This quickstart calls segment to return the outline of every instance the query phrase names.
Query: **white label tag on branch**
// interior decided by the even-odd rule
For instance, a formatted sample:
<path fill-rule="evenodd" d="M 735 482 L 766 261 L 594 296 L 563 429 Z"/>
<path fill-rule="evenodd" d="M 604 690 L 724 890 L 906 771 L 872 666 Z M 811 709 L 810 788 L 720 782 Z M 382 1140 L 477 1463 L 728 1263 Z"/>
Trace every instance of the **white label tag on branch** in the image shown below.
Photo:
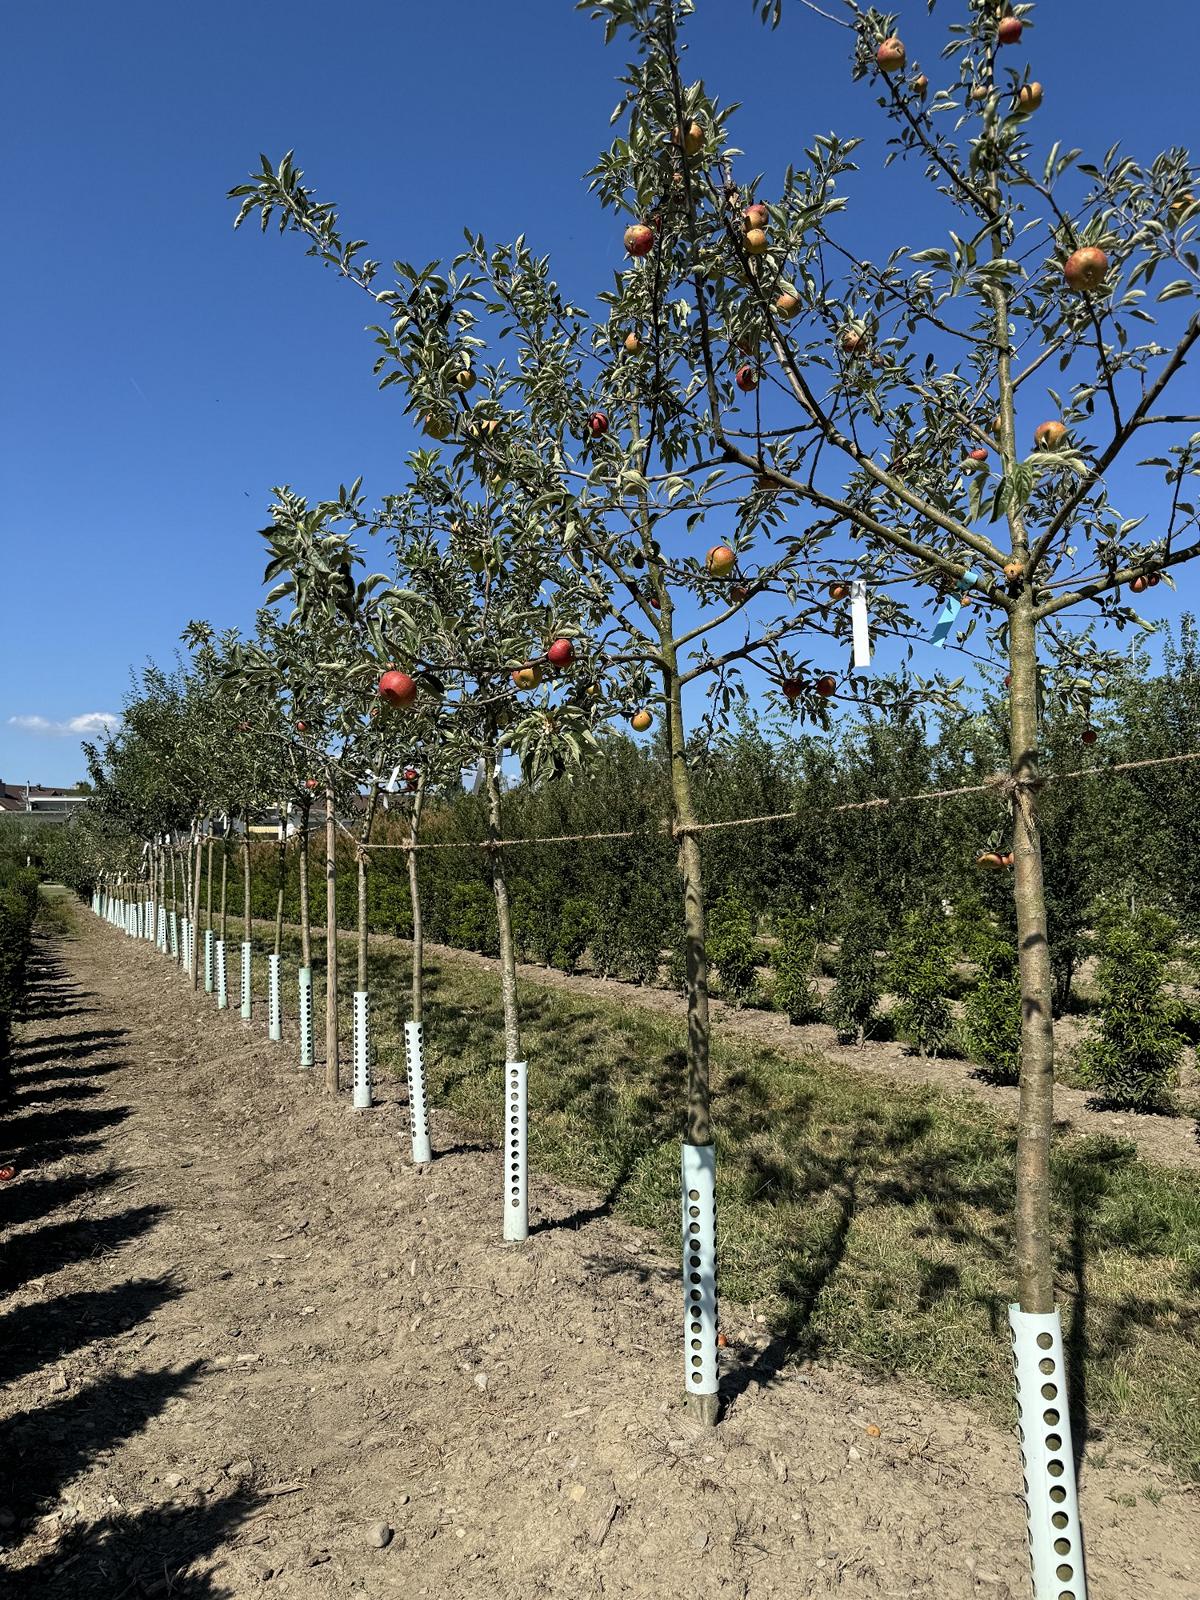
<path fill-rule="evenodd" d="M 851 581 L 851 609 L 853 652 L 853 666 L 857 669 L 865 669 L 870 665 L 871 655 L 867 603 L 867 585 L 865 580 L 856 579 Z"/>

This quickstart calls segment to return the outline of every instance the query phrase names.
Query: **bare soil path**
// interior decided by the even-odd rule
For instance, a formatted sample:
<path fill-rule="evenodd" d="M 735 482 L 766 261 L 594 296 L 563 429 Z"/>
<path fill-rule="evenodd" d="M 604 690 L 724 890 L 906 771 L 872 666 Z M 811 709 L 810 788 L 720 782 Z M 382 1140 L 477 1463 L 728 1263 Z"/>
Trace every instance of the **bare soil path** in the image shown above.
<path fill-rule="evenodd" d="M 40 944 L 31 1018 L 21 1026 L 12 1097 L 0 1125 L 0 1156 L 18 1170 L 0 1189 L 0 1590 L 8 1600 L 379 1596 L 482 1597 L 900 1597 L 1015 1600 L 1028 1590 L 1015 1440 L 960 1406 L 824 1365 L 773 1375 L 763 1332 L 748 1312 L 726 1306 L 728 1414 L 715 1434 L 693 1432 L 676 1400 L 678 1327 L 674 1262 L 634 1229 L 594 1213 L 590 1197 L 535 1181 L 534 1237 L 507 1248 L 498 1239 L 499 1154 L 468 1145 L 435 1113 L 433 1166 L 412 1169 L 399 1096 L 359 1115 L 292 1066 L 295 1054 L 190 990 L 159 956 L 78 910 L 71 936 Z M 1093 1599 L 1194 1600 L 1200 1588 L 1198 1499 L 1133 1449 L 1107 1448 L 1104 1461 L 1084 1461 L 1082 1490 Z"/>

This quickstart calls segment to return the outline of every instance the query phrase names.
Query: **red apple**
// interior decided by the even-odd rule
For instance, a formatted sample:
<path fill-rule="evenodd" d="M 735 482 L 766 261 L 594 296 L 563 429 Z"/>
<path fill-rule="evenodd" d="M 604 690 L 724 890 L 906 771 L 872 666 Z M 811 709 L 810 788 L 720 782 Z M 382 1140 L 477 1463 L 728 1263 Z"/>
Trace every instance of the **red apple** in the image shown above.
<path fill-rule="evenodd" d="M 412 704 L 418 694 L 418 685 L 410 675 L 399 671 L 389 670 L 382 675 L 379 681 L 378 690 L 380 697 L 388 704 L 395 707 L 406 707 Z"/>
<path fill-rule="evenodd" d="M 588 426 L 590 433 L 594 436 L 602 436 L 607 433 L 609 425 L 607 415 L 600 410 L 591 414 L 588 419 Z"/>
<path fill-rule="evenodd" d="M 1134 579 L 1130 585 L 1131 591 L 1135 593 L 1142 593 L 1150 586 L 1148 577 L 1141 575 Z"/>
<path fill-rule="evenodd" d="M 303 721 L 297 721 L 295 725 L 297 731 L 302 733 L 307 731 L 307 724 Z"/>
<path fill-rule="evenodd" d="M 1021 20 L 1013 16 L 1005 16 L 1000 20 L 997 32 L 998 43 L 1002 45 L 1016 44 L 1022 36 L 1023 27 Z"/>
<path fill-rule="evenodd" d="M 825 698 L 832 697 L 836 693 L 837 683 L 835 677 L 830 674 L 824 674 L 816 680 L 815 688 L 818 695 Z"/>
<path fill-rule="evenodd" d="M 840 601 L 845 599 L 850 593 L 849 585 L 841 581 L 835 581 L 830 585 L 829 592 L 831 599 L 835 601 Z"/>
<path fill-rule="evenodd" d="M 1107 273 L 1109 264 L 1107 254 L 1097 247 L 1087 246 L 1074 250 L 1063 266 L 1063 274 L 1069 288 L 1079 292 L 1091 292 L 1100 287 Z"/>
<path fill-rule="evenodd" d="M 769 224 L 770 218 L 768 206 L 760 202 L 755 202 L 746 207 L 743 213 L 744 226 L 748 229 L 765 229 Z"/>
<path fill-rule="evenodd" d="M 716 577 L 720 577 L 729 573 L 736 564 L 736 554 L 729 546 L 722 544 L 711 548 L 707 553 L 705 565 L 709 574 Z"/>
<path fill-rule="evenodd" d="M 892 35 L 882 41 L 876 52 L 876 62 L 882 72 L 887 73 L 903 69 L 906 63 L 906 50 L 899 37 Z"/>
<path fill-rule="evenodd" d="M 559 667 L 567 667 L 573 662 L 575 654 L 574 647 L 571 641 L 565 638 L 558 638 L 551 643 L 547 651 L 547 659 L 552 666 Z"/>
<path fill-rule="evenodd" d="M 983 463 L 987 461 L 988 457 L 988 452 L 985 447 L 979 446 L 968 451 L 968 459 L 977 463 Z"/>
<path fill-rule="evenodd" d="M 735 584 L 730 587 L 729 596 L 731 603 L 738 604 L 744 604 L 750 597 L 751 592 L 748 586 L 744 584 Z"/>
<path fill-rule="evenodd" d="M 747 230 L 744 236 L 744 242 L 748 255 L 757 256 L 763 254 L 768 248 L 768 240 L 766 232 L 760 228 L 752 228 Z"/>
<path fill-rule="evenodd" d="M 624 243 L 627 253 L 634 257 L 645 257 L 653 249 L 655 238 L 653 229 L 646 224 L 634 224 L 626 229 L 624 235 Z"/>
<path fill-rule="evenodd" d="M 419 780 L 419 774 L 416 768 L 408 767 L 404 769 L 403 775 L 407 783 L 413 783 Z"/>
<path fill-rule="evenodd" d="M 1055 450 L 1063 443 L 1067 436 L 1068 430 L 1065 424 L 1059 419 L 1051 419 L 1040 424 L 1035 430 L 1034 436 L 1035 446 L 1040 449 Z"/>
<path fill-rule="evenodd" d="M 1089 726 L 1084 728 L 1081 734 L 1081 740 L 1086 745 L 1093 745 L 1096 741 L 1098 736 L 1095 728 Z"/>
<path fill-rule="evenodd" d="M 774 300 L 774 308 L 778 316 L 784 319 L 790 319 L 799 308 L 799 297 L 785 290 Z"/>
<path fill-rule="evenodd" d="M 305 780 L 305 786 L 307 789 L 314 790 L 318 787 L 318 782 L 314 779 L 310 778 Z"/>
<path fill-rule="evenodd" d="M 802 695 L 804 686 L 802 680 L 795 678 L 786 678 L 781 681 L 780 687 L 782 693 L 787 700 L 794 701 Z"/>
<path fill-rule="evenodd" d="M 754 367 L 748 364 L 739 368 L 736 375 L 736 385 L 743 393 L 753 391 L 758 385 L 758 375 Z"/>

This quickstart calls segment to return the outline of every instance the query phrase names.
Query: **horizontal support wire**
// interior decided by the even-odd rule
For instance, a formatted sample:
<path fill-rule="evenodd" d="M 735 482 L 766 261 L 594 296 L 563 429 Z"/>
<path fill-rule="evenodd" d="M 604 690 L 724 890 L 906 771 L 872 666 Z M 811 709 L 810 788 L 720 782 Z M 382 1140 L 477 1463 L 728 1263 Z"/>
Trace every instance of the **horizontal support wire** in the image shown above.
<path fill-rule="evenodd" d="M 789 822 L 803 822 L 816 815 L 834 815 L 990 793 L 1008 802 L 1020 791 L 1036 790 L 1050 784 L 1184 763 L 1200 760 L 1200 751 L 1081 769 L 1024 780 L 1005 773 L 994 774 L 979 784 L 894 796 L 884 796 L 808 809 L 804 812 L 791 811 L 683 825 L 663 821 L 657 831 L 668 837 L 684 837 L 712 831 Z M 382 843 L 357 844 L 364 851 L 489 850 L 555 843 L 599 842 L 643 838 L 656 830 L 645 828 L 619 831 L 489 840 Z"/>

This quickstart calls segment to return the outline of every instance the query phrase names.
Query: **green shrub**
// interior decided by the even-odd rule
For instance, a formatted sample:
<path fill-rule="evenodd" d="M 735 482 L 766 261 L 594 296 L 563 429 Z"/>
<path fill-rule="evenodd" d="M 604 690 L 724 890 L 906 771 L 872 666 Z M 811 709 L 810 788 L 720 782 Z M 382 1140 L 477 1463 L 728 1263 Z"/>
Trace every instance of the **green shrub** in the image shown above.
<path fill-rule="evenodd" d="M 1015 948 L 1008 944 L 995 940 L 991 945 L 977 953 L 980 969 L 979 982 L 965 1002 L 959 1036 L 965 1053 L 1000 1082 L 1015 1085 L 1019 1077 L 1022 1017 L 1022 996 Z"/>
<path fill-rule="evenodd" d="M 590 903 L 582 897 L 567 897 L 559 909 L 550 956 L 550 963 L 568 973 L 573 973 L 590 942 L 592 910 Z"/>
<path fill-rule="evenodd" d="M 447 913 L 447 931 L 449 943 L 458 947 L 477 951 L 489 955 L 498 955 L 499 941 L 494 894 L 488 886 L 477 882 L 469 882 L 452 885 Z"/>
<path fill-rule="evenodd" d="M 0 1064 L 7 1058 L 12 1021 L 24 995 L 33 924 L 37 903 L 37 876 L 33 871 L 8 869 L 0 883 Z"/>
<path fill-rule="evenodd" d="M 916 1047 L 922 1057 L 941 1053 L 952 1034 L 952 1020 L 948 996 L 953 977 L 949 932 L 944 917 L 935 912 L 910 911 L 892 945 L 886 971 L 886 983 L 898 1000 L 892 1016 L 898 1033 Z"/>
<path fill-rule="evenodd" d="M 843 930 L 837 962 L 836 981 L 826 1006 L 826 1017 L 842 1037 L 854 1037 L 861 1046 L 874 1020 L 879 997 L 879 981 L 875 950 L 877 926 L 874 918 L 862 912 L 850 915 Z"/>
<path fill-rule="evenodd" d="M 403 938 L 411 937 L 412 929 L 411 903 L 407 884 L 370 875 L 368 879 L 370 925 L 373 929 Z"/>
<path fill-rule="evenodd" d="M 1079 1051 L 1079 1076 L 1084 1085 L 1097 1090 L 1106 1103 L 1124 1108 L 1153 1109 L 1164 1107 L 1184 1041 L 1175 1024 L 1175 1009 L 1164 990 L 1165 971 L 1174 947 L 1174 935 L 1160 913 L 1145 911 L 1122 925 L 1110 919 L 1102 928 L 1098 938 L 1097 984 L 1100 998 L 1098 1025 Z"/>
<path fill-rule="evenodd" d="M 598 973 L 607 977 L 618 977 L 644 984 L 652 984 L 657 980 L 664 945 L 670 943 L 667 928 L 669 914 L 662 886 L 639 880 L 628 885 L 627 892 L 614 882 L 607 884 L 595 901 L 590 917 L 589 950 L 593 966 Z"/>
<path fill-rule="evenodd" d="M 756 950 L 751 913 L 737 895 L 730 893 L 720 898 L 710 914 L 707 933 L 707 947 L 709 958 L 716 966 L 723 997 L 738 1005 L 743 1005 L 753 997 L 756 986 Z"/>
<path fill-rule="evenodd" d="M 551 958 L 553 931 L 549 924 L 542 896 L 532 886 L 520 885 L 510 890 L 510 913 L 515 943 L 522 959 L 549 964 Z"/>
<path fill-rule="evenodd" d="M 780 920 L 778 928 L 778 943 L 773 951 L 771 960 L 774 976 L 772 995 L 775 1008 L 787 1014 L 791 1022 L 798 1024 L 808 1021 L 819 1015 L 819 1005 L 813 983 L 813 976 L 817 953 L 815 929 L 811 918 L 801 913 L 794 913 Z"/>

